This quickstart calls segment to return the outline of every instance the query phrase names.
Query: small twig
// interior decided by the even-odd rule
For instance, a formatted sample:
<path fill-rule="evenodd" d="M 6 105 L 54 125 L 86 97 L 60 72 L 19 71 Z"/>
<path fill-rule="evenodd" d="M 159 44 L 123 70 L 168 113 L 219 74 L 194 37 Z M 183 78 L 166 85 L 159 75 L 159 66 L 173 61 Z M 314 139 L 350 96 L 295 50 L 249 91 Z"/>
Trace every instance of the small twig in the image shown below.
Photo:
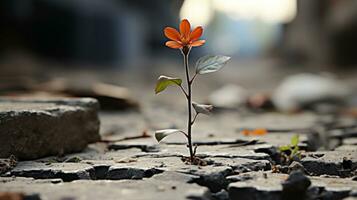
<path fill-rule="evenodd" d="M 186 134 L 184 131 L 178 131 L 180 132 L 186 136 L 188 138 L 187 132 Z"/>
<path fill-rule="evenodd" d="M 197 71 L 189 82 L 189 84 L 192 84 L 197 75 Z"/>
<path fill-rule="evenodd" d="M 237 144 L 233 144 L 228 146 L 229 148 L 234 147 L 239 147 L 243 146 L 252 145 L 259 144 L 259 141 L 257 140 L 250 140 L 252 141 L 248 141 L 241 143 Z"/>
<path fill-rule="evenodd" d="M 131 136 L 118 139 L 114 140 L 111 140 L 101 139 L 100 142 L 107 143 L 113 142 L 117 142 L 122 141 L 135 139 L 146 138 L 151 137 L 151 135 L 147 134 L 147 131 L 143 131 L 143 133 L 141 135 L 137 136 Z"/>
<path fill-rule="evenodd" d="M 180 85 L 179 86 L 186 97 L 187 99 L 188 97 L 188 95 L 184 88 Z"/>
<path fill-rule="evenodd" d="M 192 119 L 191 125 L 193 125 L 196 119 L 199 114 L 199 113 L 196 112 L 196 113 L 193 120 Z"/>

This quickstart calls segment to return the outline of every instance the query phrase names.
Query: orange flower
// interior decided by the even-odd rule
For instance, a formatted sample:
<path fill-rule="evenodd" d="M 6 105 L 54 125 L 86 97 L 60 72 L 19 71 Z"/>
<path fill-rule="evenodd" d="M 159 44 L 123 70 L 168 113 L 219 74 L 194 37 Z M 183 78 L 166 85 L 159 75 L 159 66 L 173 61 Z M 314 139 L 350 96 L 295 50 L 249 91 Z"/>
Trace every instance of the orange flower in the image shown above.
<path fill-rule="evenodd" d="M 164 28 L 164 33 L 167 38 L 171 40 L 166 42 L 166 46 L 167 46 L 174 49 L 180 49 L 184 47 L 189 47 L 187 48 L 202 46 L 205 42 L 205 40 L 200 40 L 198 39 L 202 36 L 203 30 L 204 29 L 200 26 L 196 27 L 191 33 L 191 26 L 188 20 L 186 19 L 185 19 L 181 21 L 180 26 L 180 32 L 178 32 L 175 28 L 169 27 Z"/>

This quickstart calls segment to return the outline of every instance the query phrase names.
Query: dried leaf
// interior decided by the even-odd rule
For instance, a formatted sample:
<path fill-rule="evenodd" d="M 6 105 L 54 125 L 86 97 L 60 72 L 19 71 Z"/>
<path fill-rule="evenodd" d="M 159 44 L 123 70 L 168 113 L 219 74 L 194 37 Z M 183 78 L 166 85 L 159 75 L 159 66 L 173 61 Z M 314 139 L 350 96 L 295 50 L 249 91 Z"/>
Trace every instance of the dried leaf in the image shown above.
<path fill-rule="evenodd" d="M 195 102 L 192 102 L 192 105 L 196 112 L 198 113 L 207 114 L 205 115 L 210 115 L 213 108 L 213 106 L 211 105 L 199 104 Z"/>
<path fill-rule="evenodd" d="M 159 142 L 169 135 L 176 133 L 182 132 L 180 130 L 176 129 L 164 129 L 162 130 L 157 130 L 155 133 L 155 137 L 158 142 Z"/>

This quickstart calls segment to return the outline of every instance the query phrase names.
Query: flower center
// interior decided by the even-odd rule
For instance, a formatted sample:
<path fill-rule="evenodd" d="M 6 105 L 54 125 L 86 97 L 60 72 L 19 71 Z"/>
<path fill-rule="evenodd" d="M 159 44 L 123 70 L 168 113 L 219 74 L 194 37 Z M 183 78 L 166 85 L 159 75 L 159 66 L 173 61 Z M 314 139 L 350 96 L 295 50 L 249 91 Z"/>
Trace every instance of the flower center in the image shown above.
<path fill-rule="evenodd" d="M 189 42 L 190 38 L 186 38 L 185 36 L 181 36 L 181 38 L 180 38 L 183 45 L 185 45 L 189 44 Z"/>

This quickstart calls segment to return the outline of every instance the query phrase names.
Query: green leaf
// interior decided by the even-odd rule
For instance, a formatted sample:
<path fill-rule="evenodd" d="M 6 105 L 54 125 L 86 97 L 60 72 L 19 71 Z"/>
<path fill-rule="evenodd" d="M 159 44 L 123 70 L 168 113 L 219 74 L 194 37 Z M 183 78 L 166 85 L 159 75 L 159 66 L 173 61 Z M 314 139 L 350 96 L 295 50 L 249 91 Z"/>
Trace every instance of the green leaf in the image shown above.
<path fill-rule="evenodd" d="M 169 135 L 176 133 L 182 132 L 180 130 L 176 129 L 162 129 L 164 130 L 159 130 L 155 131 L 155 137 L 158 142 L 159 142 Z"/>
<path fill-rule="evenodd" d="M 180 78 L 176 78 L 165 76 L 160 76 L 158 79 L 155 90 L 156 95 L 157 94 L 161 92 L 166 89 L 169 85 L 176 85 L 180 86 L 182 84 L 182 80 Z"/>
<path fill-rule="evenodd" d="M 281 152 L 285 151 L 290 150 L 290 146 L 288 145 L 283 145 L 285 146 L 280 146 L 279 149 Z"/>
<path fill-rule="evenodd" d="M 231 58 L 227 56 L 215 56 L 207 55 L 209 56 L 204 56 L 199 59 L 196 64 L 196 73 L 201 74 L 211 73 L 217 71 L 223 67 L 228 61 Z"/>
<path fill-rule="evenodd" d="M 205 114 L 207 115 L 211 114 L 211 112 L 213 108 L 213 106 L 211 105 L 199 104 L 195 102 L 192 102 L 192 105 L 196 112 L 199 113 Z"/>
<path fill-rule="evenodd" d="M 299 141 L 299 135 L 294 135 L 291 139 L 291 146 L 293 146 L 294 147 L 298 145 Z"/>

